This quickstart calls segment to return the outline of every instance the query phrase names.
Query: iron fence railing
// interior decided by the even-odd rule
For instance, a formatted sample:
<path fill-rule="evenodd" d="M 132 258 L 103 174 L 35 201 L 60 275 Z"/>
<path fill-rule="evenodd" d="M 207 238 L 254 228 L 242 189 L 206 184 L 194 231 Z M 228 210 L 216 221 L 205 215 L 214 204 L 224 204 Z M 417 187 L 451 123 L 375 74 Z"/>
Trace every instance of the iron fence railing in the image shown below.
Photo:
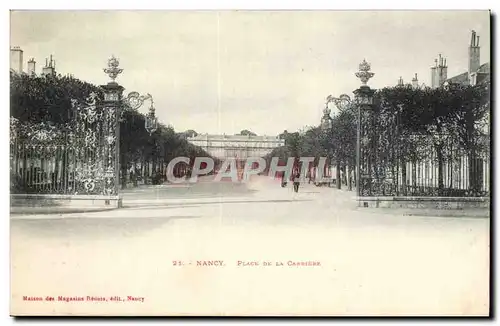
<path fill-rule="evenodd" d="M 14 142 L 10 147 L 11 193 L 17 194 L 22 193 L 76 194 L 78 188 L 83 187 L 83 181 L 79 182 L 76 176 L 77 169 L 82 167 L 83 162 L 77 162 L 76 152 L 74 146 L 64 145 L 36 145 Z"/>
<path fill-rule="evenodd" d="M 362 142 L 362 180 L 359 193 L 363 196 L 435 196 L 458 197 L 475 197 L 490 196 L 490 172 L 489 135 L 479 133 L 469 140 L 468 147 L 464 146 L 464 141 L 452 126 L 439 133 L 409 134 L 399 128 L 397 117 L 377 117 L 377 122 L 380 126 L 370 126 L 365 136 L 371 141 Z"/>

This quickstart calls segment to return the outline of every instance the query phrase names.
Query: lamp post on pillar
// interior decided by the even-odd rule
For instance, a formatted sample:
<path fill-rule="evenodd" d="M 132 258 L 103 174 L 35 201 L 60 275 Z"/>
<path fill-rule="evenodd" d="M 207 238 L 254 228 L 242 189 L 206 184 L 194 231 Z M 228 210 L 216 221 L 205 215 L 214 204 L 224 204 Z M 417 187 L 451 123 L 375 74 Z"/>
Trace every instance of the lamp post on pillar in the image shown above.
<path fill-rule="evenodd" d="M 374 126 L 366 126 L 373 121 L 373 114 L 372 109 L 375 90 L 371 89 L 367 84 L 368 80 L 374 76 L 374 73 L 370 72 L 371 68 L 370 64 L 364 60 L 359 66 L 359 70 L 355 75 L 361 80 L 362 84 L 359 89 L 354 91 L 355 97 L 355 101 L 358 105 L 356 160 L 357 170 L 356 186 L 357 190 L 358 204 L 361 196 L 371 195 L 372 179 L 371 172 L 374 161 L 372 144 L 373 138 L 370 132 Z"/>
<path fill-rule="evenodd" d="M 151 104 L 147 115 L 145 121 L 145 128 L 151 136 L 157 129 L 157 119 L 155 115 L 155 111 L 154 102 L 151 96 L 150 95 L 150 100 Z"/>
<path fill-rule="evenodd" d="M 157 119 L 155 115 L 155 111 L 154 104 L 152 97 L 150 97 L 151 104 L 148 113 L 145 118 L 145 128 L 147 132 L 148 132 L 150 136 L 157 130 Z M 159 168 L 161 172 L 161 164 L 159 164 L 159 157 L 160 149 L 156 137 L 153 137 L 154 145 L 154 155 L 152 164 L 152 168 L 153 176 L 152 183 L 154 184 L 160 180 L 157 180 L 158 173 L 157 169 Z"/>
<path fill-rule="evenodd" d="M 151 94 L 147 93 L 145 95 L 141 95 L 135 91 L 130 91 L 128 95 L 121 100 L 121 104 L 122 109 L 119 116 L 122 120 L 122 115 L 124 111 L 137 111 L 143 105 L 145 101 L 150 101 L 150 105 L 149 112 L 145 116 L 145 122 L 144 129 L 148 132 L 150 136 L 157 130 L 158 124 L 157 118 L 155 114 L 155 110 L 153 98 Z M 124 164 L 122 171 L 126 174 L 127 168 L 125 162 L 121 162 Z M 125 188 L 126 186 L 126 180 L 124 177 L 122 187 Z M 156 141 L 155 143 L 155 150 L 158 151 Z M 149 170 L 149 162 L 148 164 L 148 172 Z M 122 159 L 126 159 L 123 156 Z"/>
<path fill-rule="evenodd" d="M 104 131 L 106 138 L 105 150 L 107 159 L 106 167 L 105 193 L 111 195 L 118 195 L 119 189 L 121 164 L 124 164 L 124 173 L 126 173 L 126 162 L 119 162 L 125 158 L 120 156 L 120 122 L 123 118 L 123 111 L 128 110 L 135 111 L 144 104 L 144 101 L 149 100 L 151 104 L 148 113 L 145 118 L 145 128 L 151 136 L 157 129 L 158 123 L 155 114 L 154 102 L 151 94 L 141 95 L 137 92 L 133 91 L 129 93 L 126 97 L 122 97 L 124 88 L 114 80 L 124 71 L 119 66 L 119 60 L 113 56 L 108 61 L 108 66 L 102 70 L 112 79 L 106 85 L 102 85 L 104 96 L 104 100 L 102 104 L 104 111 L 105 127 Z"/>
<path fill-rule="evenodd" d="M 348 109 L 352 104 L 351 98 L 346 94 L 342 94 L 337 98 L 331 95 L 327 96 L 326 101 L 325 108 L 323 111 L 323 116 L 321 122 L 321 129 L 331 135 L 333 134 L 333 126 L 332 121 L 333 119 L 330 114 L 331 110 L 328 108 L 329 103 L 334 103 L 340 113 Z M 335 150 L 336 166 L 336 185 L 337 189 L 341 189 L 341 159 L 342 148 L 343 144 L 339 141 L 334 145 Z"/>
<path fill-rule="evenodd" d="M 330 115 L 331 110 L 329 109 L 328 104 L 328 99 L 323 110 L 323 115 L 321 119 L 321 123 L 320 126 L 322 131 L 325 138 L 326 143 L 328 143 L 331 137 L 332 133 L 332 119 Z M 331 143 L 326 146 L 327 152 L 327 157 L 331 159 L 331 154 L 333 154 L 331 150 L 330 151 L 330 147 Z M 324 177 L 326 172 L 325 170 L 321 173 Z M 327 166 L 331 166 L 331 161 Z M 326 169 L 326 167 L 323 168 Z"/>

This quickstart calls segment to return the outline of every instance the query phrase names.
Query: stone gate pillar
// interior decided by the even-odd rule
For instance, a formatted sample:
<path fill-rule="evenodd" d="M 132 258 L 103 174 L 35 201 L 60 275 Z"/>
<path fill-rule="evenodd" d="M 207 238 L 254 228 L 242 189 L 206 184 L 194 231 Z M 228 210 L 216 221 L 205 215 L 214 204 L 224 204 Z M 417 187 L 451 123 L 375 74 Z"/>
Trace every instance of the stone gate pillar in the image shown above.
<path fill-rule="evenodd" d="M 108 62 L 108 67 L 103 71 L 108 74 L 112 80 L 105 85 L 101 85 L 104 95 L 104 99 L 101 105 L 103 111 L 104 123 L 103 129 L 104 135 L 104 162 L 105 172 L 104 184 L 105 194 L 116 198 L 118 207 L 121 207 L 121 198 L 119 193 L 120 185 L 120 121 L 122 106 L 122 94 L 124 88 L 115 82 L 116 77 L 124 70 L 118 68 L 120 62 L 113 56 Z"/>
<path fill-rule="evenodd" d="M 355 102 L 358 106 L 357 123 L 357 163 L 356 182 L 358 201 L 360 197 L 369 196 L 373 195 L 373 183 L 372 172 L 375 167 L 376 149 L 374 130 L 375 117 L 373 110 L 373 101 L 375 90 L 371 89 L 367 84 L 368 80 L 374 76 L 374 73 L 370 72 L 371 66 L 364 60 L 359 66 L 359 71 L 355 74 L 361 80 L 362 84 L 360 88 L 354 91 L 355 97 Z"/>

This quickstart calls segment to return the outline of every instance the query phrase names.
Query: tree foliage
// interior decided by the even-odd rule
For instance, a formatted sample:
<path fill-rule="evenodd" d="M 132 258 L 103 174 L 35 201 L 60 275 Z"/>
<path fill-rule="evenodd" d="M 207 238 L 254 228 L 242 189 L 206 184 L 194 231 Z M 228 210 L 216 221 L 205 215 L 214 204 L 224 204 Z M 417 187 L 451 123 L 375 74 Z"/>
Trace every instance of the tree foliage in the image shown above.
<path fill-rule="evenodd" d="M 28 121 L 36 123 L 43 121 L 58 124 L 67 123 L 72 118 L 71 103 L 72 99 L 82 102 L 89 97 L 91 93 L 95 93 L 102 99 L 102 92 L 100 88 L 96 86 L 71 77 L 61 76 L 33 76 L 11 72 L 10 75 L 10 108 L 11 116 L 21 121 Z"/>
<path fill-rule="evenodd" d="M 487 129 L 490 106 L 489 91 L 489 84 L 480 84 L 473 86 L 467 86 L 452 84 L 444 87 L 432 88 L 393 87 L 379 90 L 376 94 L 378 104 L 375 109 L 377 121 L 374 133 L 380 140 L 376 149 L 379 153 L 388 152 L 393 153 L 393 161 L 390 165 L 395 166 L 394 158 L 400 161 L 403 169 L 403 180 L 405 180 L 405 162 L 415 162 L 419 160 L 434 160 L 438 167 L 438 189 L 444 189 L 444 162 L 456 160 L 460 155 L 467 156 L 470 163 L 477 159 L 478 154 L 487 152 L 489 133 Z M 469 166 L 469 184 L 471 188 L 478 188 L 479 172 L 472 162 Z"/>
<path fill-rule="evenodd" d="M 484 83 L 474 86 L 450 85 L 439 88 L 414 88 L 410 86 L 387 87 L 377 91 L 374 96 L 374 105 L 372 109 L 373 122 L 363 121 L 363 126 L 374 140 L 372 151 L 376 157 L 378 168 L 385 170 L 392 170 L 393 176 L 396 169 L 401 169 L 403 183 L 406 178 L 406 162 L 416 162 L 433 159 L 438 165 L 438 186 L 443 189 L 444 162 L 456 159 L 458 155 L 467 156 L 471 162 L 477 157 L 489 152 L 490 84 Z M 312 156 L 318 158 L 325 155 L 341 169 L 348 165 L 353 170 L 356 164 L 358 108 L 357 104 L 353 103 L 331 117 L 331 129 L 323 130 L 319 127 L 310 127 L 298 132 L 283 131 L 278 137 L 285 140 L 285 146 L 275 149 L 266 157 L 268 161 L 274 156 L 280 157 L 281 162 L 289 157 Z M 479 177 L 469 164 L 469 184 L 477 189 Z"/>
<path fill-rule="evenodd" d="M 181 133 L 180 133 L 183 137 L 187 138 L 194 137 L 198 136 L 198 133 L 194 130 L 190 129 L 185 131 Z"/>
<path fill-rule="evenodd" d="M 372 109 L 374 118 L 373 123 L 364 125 L 376 139 L 374 150 L 379 164 L 388 170 L 400 165 L 404 172 L 406 162 L 416 162 L 428 158 L 430 152 L 437 153 L 434 157 L 439 167 L 439 187 L 443 186 L 443 163 L 461 153 L 473 160 L 484 153 L 489 153 L 490 95 L 490 83 L 472 86 L 450 85 L 439 88 L 415 88 L 408 86 L 386 87 L 375 92 L 375 104 Z M 61 76 L 43 77 L 10 73 L 10 96 L 12 125 L 11 129 L 18 139 L 41 143 L 50 142 L 52 137 L 64 139 L 64 130 L 73 123 L 72 100 L 83 103 L 93 92 L 102 100 L 102 91 L 100 87 L 74 78 Z M 275 149 L 265 157 L 268 161 L 274 156 L 285 162 L 289 157 L 297 158 L 307 156 L 315 157 L 317 165 L 319 157 L 325 156 L 342 168 L 346 166 L 354 168 L 356 159 L 358 106 L 354 103 L 332 117 L 330 130 L 322 130 L 319 126 L 307 127 L 295 132 L 284 131 L 277 136 L 285 141 L 285 145 Z M 177 134 L 173 127 L 159 124 L 157 131 L 151 135 L 145 130 L 145 116 L 137 111 L 127 110 L 123 112 L 120 132 L 120 146 L 122 169 L 135 162 L 160 162 L 167 163 L 173 158 L 179 156 L 210 156 L 204 150 L 189 143 L 186 138 L 196 136 L 197 132 L 191 129 Z M 257 135 L 246 129 L 241 131 L 240 135 Z M 474 185 L 474 171 L 469 171 L 470 183 Z"/>
<path fill-rule="evenodd" d="M 257 136 L 257 134 L 249 130 L 245 129 L 243 130 L 239 133 L 239 135 L 250 136 Z"/>
<path fill-rule="evenodd" d="M 24 74 L 11 73 L 10 78 L 11 128 L 11 135 L 15 135 L 17 139 L 27 141 L 50 142 L 53 137 L 65 138 L 61 134 L 69 127 L 75 124 L 71 101 L 85 102 L 91 93 L 95 93 L 99 100 L 103 98 L 102 89 L 97 86 L 71 77 L 53 76 L 31 76 Z M 151 135 L 145 129 L 145 115 L 133 110 L 123 110 L 120 128 L 120 148 L 122 168 L 126 168 L 134 162 L 161 162 L 168 163 L 174 156 L 210 156 L 204 150 L 189 143 L 182 134 L 177 134 L 172 126 L 166 126 L 160 123 L 156 132 Z M 189 135 L 196 135 L 195 130 L 188 130 Z"/>

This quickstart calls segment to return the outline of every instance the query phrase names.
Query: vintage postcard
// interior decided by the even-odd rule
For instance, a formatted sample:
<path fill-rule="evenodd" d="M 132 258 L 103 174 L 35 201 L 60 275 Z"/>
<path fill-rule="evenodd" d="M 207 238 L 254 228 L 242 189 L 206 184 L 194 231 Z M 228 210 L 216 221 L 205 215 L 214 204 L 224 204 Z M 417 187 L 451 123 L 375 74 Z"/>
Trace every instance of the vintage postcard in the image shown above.
<path fill-rule="evenodd" d="M 10 20 L 10 313 L 14 316 L 490 316 L 490 216 L 491 158 L 490 154 L 491 12 L 482 11 L 61 11 L 12 10 Z"/>

